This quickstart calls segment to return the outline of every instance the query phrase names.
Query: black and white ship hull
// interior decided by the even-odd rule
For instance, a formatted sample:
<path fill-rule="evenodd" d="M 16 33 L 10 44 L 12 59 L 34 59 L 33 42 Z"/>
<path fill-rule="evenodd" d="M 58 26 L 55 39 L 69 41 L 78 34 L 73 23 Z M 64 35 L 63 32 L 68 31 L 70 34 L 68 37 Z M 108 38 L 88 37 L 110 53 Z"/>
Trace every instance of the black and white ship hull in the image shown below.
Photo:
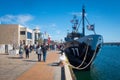
<path fill-rule="evenodd" d="M 69 61 L 71 66 L 76 69 L 81 70 L 89 70 L 91 65 L 91 64 L 95 58 L 98 52 L 101 47 L 103 40 L 102 36 L 100 35 L 91 35 L 83 37 L 82 38 L 66 42 L 65 54 L 67 57 L 68 61 Z"/>

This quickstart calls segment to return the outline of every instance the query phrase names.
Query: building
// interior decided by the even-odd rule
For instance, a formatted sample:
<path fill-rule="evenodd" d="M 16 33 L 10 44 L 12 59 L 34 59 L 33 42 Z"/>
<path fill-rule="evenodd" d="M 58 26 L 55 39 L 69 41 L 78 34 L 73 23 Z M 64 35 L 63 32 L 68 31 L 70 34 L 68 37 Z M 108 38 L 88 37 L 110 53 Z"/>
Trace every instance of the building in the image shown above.
<path fill-rule="evenodd" d="M 12 25 L 0 24 L 0 44 L 10 44 L 14 43 L 18 44 L 20 39 L 20 35 L 18 35 L 20 30 L 20 25 L 15 25 L 17 24 Z"/>
<path fill-rule="evenodd" d="M 39 36 L 37 34 L 41 32 L 38 30 L 37 31 L 29 29 L 26 27 L 22 26 L 18 24 L 0 24 L 0 44 L 4 44 L 6 46 L 7 50 L 9 50 L 7 45 L 10 45 L 14 47 L 12 48 L 18 48 L 18 47 L 21 43 L 25 45 L 28 45 L 33 44 L 37 41 L 35 41 L 35 36 Z"/>
<path fill-rule="evenodd" d="M 38 44 L 38 40 L 40 39 L 40 29 L 36 27 L 37 28 L 33 29 L 33 37 L 34 41 L 33 39 L 34 43 L 34 44 Z"/>
<path fill-rule="evenodd" d="M 23 45 L 34 44 L 34 40 L 33 37 L 34 39 L 33 31 L 32 30 L 25 27 L 20 27 L 20 43 L 25 44 Z"/>

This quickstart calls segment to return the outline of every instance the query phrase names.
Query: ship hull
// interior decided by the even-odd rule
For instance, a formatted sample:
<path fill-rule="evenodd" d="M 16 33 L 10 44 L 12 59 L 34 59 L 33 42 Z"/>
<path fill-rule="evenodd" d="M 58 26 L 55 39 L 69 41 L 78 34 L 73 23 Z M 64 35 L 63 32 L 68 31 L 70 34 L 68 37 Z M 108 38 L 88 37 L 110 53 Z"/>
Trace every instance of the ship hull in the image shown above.
<path fill-rule="evenodd" d="M 68 60 L 70 65 L 75 69 L 82 70 L 90 70 L 90 67 L 95 58 L 101 47 L 103 42 L 103 39 L 101 35 L 87 35 L 89 36 L 82 37 L 82 38 L 70 41 L 67 41 L 65 45 L 65 54 Z"/>

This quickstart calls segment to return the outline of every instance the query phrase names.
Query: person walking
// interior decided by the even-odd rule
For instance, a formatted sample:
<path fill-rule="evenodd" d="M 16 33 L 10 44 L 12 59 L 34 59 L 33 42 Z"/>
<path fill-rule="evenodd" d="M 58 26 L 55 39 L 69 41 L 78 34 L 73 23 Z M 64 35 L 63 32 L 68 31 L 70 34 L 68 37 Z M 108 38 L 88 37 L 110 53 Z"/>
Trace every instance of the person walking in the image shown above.
<path fill-rule="evenodd" d="M 43 57 L 43 61 L 46 62 L 46 59 L 48 47 L 44 44 L 42 46 Z"/>
<path fill-rule="evenodd" d="M 29 58 L 29 49 L 28 44 L 25 48 L 26 58 Z"/>
<path fill-rule="evenodd" d="M 42 53 L 41 47 L 42 46 L 38 45 L 37 49 L 38 61 L 41 61 L 41 57 Z"/>
<path fill-rule="evenodd" d="M 23 58 L 23 53 L 24 49 L 22 44 L 20 44 L 19 51 L 20 58 Z"/>

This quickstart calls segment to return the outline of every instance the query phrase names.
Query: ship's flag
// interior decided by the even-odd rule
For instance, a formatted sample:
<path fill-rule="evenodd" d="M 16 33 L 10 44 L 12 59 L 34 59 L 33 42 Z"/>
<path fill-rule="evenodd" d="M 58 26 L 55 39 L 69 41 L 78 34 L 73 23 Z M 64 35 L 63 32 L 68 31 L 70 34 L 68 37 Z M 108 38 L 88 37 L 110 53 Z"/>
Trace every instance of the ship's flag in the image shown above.
<path fill-rule="evenodd" d="M 94 31 L 94 25 L 87 25 L 87 29 L 90 30 Z"/>

